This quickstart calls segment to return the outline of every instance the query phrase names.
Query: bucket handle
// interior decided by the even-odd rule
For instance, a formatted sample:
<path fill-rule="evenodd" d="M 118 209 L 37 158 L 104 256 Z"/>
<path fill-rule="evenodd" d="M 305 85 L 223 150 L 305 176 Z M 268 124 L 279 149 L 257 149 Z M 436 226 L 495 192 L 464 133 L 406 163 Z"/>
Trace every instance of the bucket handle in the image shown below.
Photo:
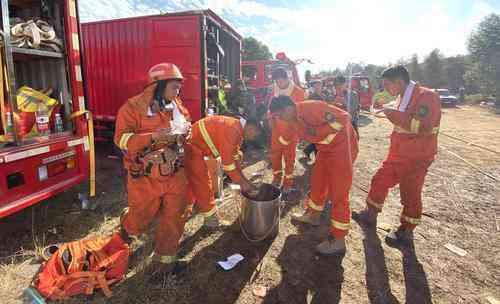
<path fill-rule="evenodd" d="M 237 204 L 236 204 L 238 211 L 238 220 L 240 227 L 241 230 L 245 238 L 249 241 L 253 243 L 256 243 L 264 240 L 268 238 L 274 230 L 279 223 L 280 221 L 281 205 L 278 210 L 278 214 L 274 221 L 274 222 L 271 228 L 265 233 L 263 237 L 257 239 L 253 239 L 248 236 L 248 234 L 244 228 L 242 223 L 241 216 L 241 198 Z M 234 190 L 237 188 L 233 188 L 233 195 L 236 195 L 241 196 Z M 280 206 L 281 204 L 281 194 L 280 196 Z"/>

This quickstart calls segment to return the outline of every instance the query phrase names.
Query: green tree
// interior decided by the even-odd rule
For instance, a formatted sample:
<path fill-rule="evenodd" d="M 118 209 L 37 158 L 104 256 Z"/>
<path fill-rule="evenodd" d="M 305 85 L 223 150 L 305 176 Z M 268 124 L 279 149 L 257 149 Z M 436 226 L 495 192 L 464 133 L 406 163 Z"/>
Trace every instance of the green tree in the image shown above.
<path fill-rule="evenodd" d="M 367 64 L 364 69 L 364 74 L 369 77 L 372 87 L 376 90 L 380 87 L 381 83 L 381 79 L 380 77 L 382 73 L 385 69 L 387 67 L 371 64 Z"/>
<path fill-rule="evenodd" d="M 468 39 L 467 46 L 471 56 L 473 67 L 471 72 L 476 75 L 468 75 L 477 80 L 483 93 L 495 95 L 497 102 L 497 106 L 500 106 L 500 15 L 496 14 L 491 14 L 483 19 L 472 33 Z"/>
<path fill-rule="evenodd" d="M 457 90 L 461 87 L 465 86 L 464 78 L 466 66 L 465 56 L 457 56 L 453 57 L 446 58 L 446 69 L 445 67 L 447 78 L 448 88 L 453 90 Z"/>
<path fill-rule="evenodd" d="M 260 60 L 265 60 L 272 59 L 272 54 L 267 46 L 253 37 L 246 37 L 243 41 L 243 60 L 247 61 Z"/>
<path fill-rule="evenodd" d="M 409 64 L 408 65 L 408 69 L 410 74 L 410 78 L 416 81 L 421 82 L 423 78 L 422 75 L 422 70 L 421 66 L 419 62 L 419 59 L 417 54 L 414 54 L 410 60 Z"/>
<path fill-rule="evenodd" d="M 305 81 L 308 82 L 310 81 L 312 74 L 310 70 L 306 70 L 305 73 Z"/>
<path fill-rule="evenodd" d="M 426 85 L 432 88 L 438 88 L 446 86 L 446 83 L 444 69 L 444 57 L 441 53 L 439 49 L 435 49 L 425 58 L 424 65 L 424 74 L 425 78 L 423 81 Z"/>

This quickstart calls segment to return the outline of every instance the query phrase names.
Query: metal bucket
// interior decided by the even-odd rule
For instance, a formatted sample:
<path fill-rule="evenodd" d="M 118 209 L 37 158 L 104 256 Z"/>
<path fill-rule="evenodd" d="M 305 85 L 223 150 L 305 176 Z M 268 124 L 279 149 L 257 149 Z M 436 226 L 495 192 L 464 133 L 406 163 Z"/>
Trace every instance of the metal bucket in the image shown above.
<path fill-rule="evenodd" d="M 240 202 L 240 212 L 239 219 L 242 232 L 249 241 L 256 242 L 276 237 L 279 232 L 280 209 L 281 203 L 281 193 L 280 189 L 270 184 L 263 183 L 259 188 L 259 194 L 252 198 L 243 192 Z"/>

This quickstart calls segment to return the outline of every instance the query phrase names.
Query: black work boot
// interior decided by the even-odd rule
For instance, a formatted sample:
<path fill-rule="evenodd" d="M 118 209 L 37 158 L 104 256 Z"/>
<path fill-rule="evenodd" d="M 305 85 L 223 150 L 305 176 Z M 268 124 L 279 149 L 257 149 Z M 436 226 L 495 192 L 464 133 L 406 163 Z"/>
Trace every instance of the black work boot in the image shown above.
<path fill-rule="evenodd" d="M 364 224 L 371 227 L 375 227 L 377 224 L 378 211 L 374 208 L 367 206 L 365 209 L 359 212 L 354 212 L 353 211 L 352 218 L 358 222 L 362 222 Z"/>
<path fill-rule="evenodd" d="M 119 234 L 122 240 L 129 245 L 133 242 L 133 239 L 123 227 L 120 227 Z"/>
<path fill-rule="evenodd" d="M 396 230 L 392 230 L 389 234 L 388 233 L 385 239 L 388 245 L 395 247 L 409 247 L 412 245 L 413 241 L 413 231 L 411 230 L 400 227 Z"/>
<path fill-rule="evenodd" d="M 231 222 L 224 220 L 220 219 L 217 214 L 218 213 L 216 213 L 212 215 L 204 218 L 204 224 L 203 222 L 204 227 L 205 227 L 211 230 L 218 229 L 222 229 L 226 228 L 231 225 Z"/>
<path fill-rule="evenodd" d="M 177 275 L 183 272 L 187 267 L 188 263 L 183 260 L 176 259 L 166 263 L 160 262 L 162 261 L 157 260 L 155 256 L 153 256 L 153 260 L 148 267 L 146 271 L 146 275 L 150 277 L 146 279 L 149 284 L 157 285 L 163 283 L 167 278 L 168 276 L 173 275 Z"/>
<path fill-rule="evenodd" d="M 345 255 L 346 251 L 346 245 L 345 238 L 336 238 L 330 235 L 326 240 L 316 246 L 316 251 L 322 255 L 329 256 L 334 256 Z"/>

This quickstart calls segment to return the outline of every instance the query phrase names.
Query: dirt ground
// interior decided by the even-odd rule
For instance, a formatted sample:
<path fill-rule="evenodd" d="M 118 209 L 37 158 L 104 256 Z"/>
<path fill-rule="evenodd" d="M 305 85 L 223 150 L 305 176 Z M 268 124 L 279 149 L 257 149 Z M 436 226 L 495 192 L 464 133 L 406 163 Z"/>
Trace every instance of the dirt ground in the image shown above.
<path fill-rule="evenodd" d="M 384 237 L 390 227 L 396 227 L 401 209 L 398 188 L 392 190 L 376 230 L 368 230 L 352 220 L 352 229 L 348 237 L 348 252 L 344 258 L 324 258 L 314 254 L 314 248 L 327 234 L 326 222 L 320 229 L 291 224 L 290 214 L 299 210 L 307 192 L 309 168 L 299 156 L 296 168 L 297 182 L 303 194 L 283 207 L 279 236 L 272 241 L 255 244 L 246 241 L 239 231 L 235 203 L 226 205 L 221 211 L 226 219 L 235 221 L 230 230 L 211 233 L 201 228 L 202 219 L 196 216 L 187 224 L 180 254 L 190 263 L 186 272 L 169 278 L 160 285 L 146 284 L 143 267 L 151 250 L 151 238 L 146 236 L 134 245 L 135 249 L 127 279 L 113 287 L 114 296 L 107 300 L 100 291 L 89 297 L 81 296 L 70 299 L 67 303 L 328 303 L 481 303 L 496 304 L 500 296 L 500 155 L 446 136 L 450 135 L 500 152 L 500 116 L 478 105 L 443 109 L 439 154 L 430 169 L 424 188 L 424 215 L 422 223 L 417 229 L 414 249 L 407 250 L 396 249 L 385 245 Z M 0 303 L 20 303 L 19 296 L 38 267 L 36 255 L 43 245 L 69 241 L 97 234 L 108 234 L 116 228 L 120 211 L 127 204 L 120 161 L 108 158 L 109 146 L 100 146 L 98 158 L 98 194 L 96 211 L 82 211 L 76 198 L 77 191 L 83 191 L 83 186 L 69 191 L 50 201 L 0 221 Z M 360 154 L 356 163 L 355 178 L 351 193 L 351 206 L 354 211 L 362 208 L 370 180 L 386 154 L 389 142 L 390 123 L 364 116 L 362 120 Z M 245 174 L 264 172 L 268 180 L 270 176 L 264 152 L 252 152 L 245 155 Z M 234 253 L 241 253 L 246 258 L 234 269 L 226 272 L 215 265 Z M 449 243 L 464 250 L 468 253 L 462 257 L 444 246 Z M 265 291 L 259 297 L 255 291 Z"/>

